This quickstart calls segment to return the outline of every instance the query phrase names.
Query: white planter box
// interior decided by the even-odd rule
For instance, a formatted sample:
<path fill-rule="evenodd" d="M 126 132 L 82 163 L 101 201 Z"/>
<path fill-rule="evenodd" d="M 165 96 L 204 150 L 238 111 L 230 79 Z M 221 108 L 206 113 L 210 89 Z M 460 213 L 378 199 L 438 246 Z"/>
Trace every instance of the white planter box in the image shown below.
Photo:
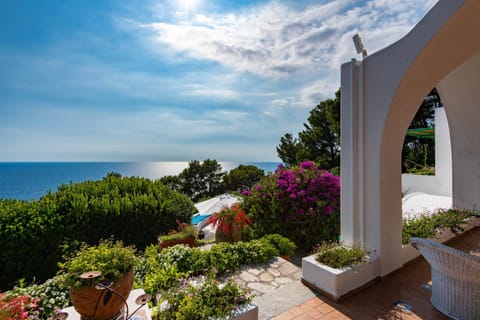
<path fill-rule="evenodd" d="M 302 282 L 313 289 L 334 300 L 339 301 L 360 289 L 374 283 L 379 277 L 379 259 L 355 266 L 342 269 L 335 269 L 319 263 L 315 259 L 315 254 L 302 258 Z"/>
<path fill-rule="evenodd" d="M 420 256 L 420 252 L 414 248 L 409 244 L 402 246 L 402 254 L 404 263 L 408 262 Z M 454 238 L 458 235 L 451 232 L 452 231 L 448 228 L 440 231 L 436 236 L 431 239 L 436 241 L 442 243 L 446 242 Z M 480 225 L 480 218 L 474 217 L 471 217 L 466 224 L 459 225 L 464 229 L 464 233 L 465 232 L 475 227 Z"/>

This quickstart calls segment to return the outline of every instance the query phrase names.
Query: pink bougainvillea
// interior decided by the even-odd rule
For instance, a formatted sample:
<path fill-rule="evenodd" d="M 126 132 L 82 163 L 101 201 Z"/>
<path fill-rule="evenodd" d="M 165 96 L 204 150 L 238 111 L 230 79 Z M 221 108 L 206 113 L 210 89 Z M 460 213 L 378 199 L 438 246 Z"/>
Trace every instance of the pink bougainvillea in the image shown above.
<path fill-rule="evenodd" d="M 270 233 L 279 233 L 290 238 L 299 245 L 308 248 L 324 240 L 338 240 L 340 219 L 340 178 L 324 170 L 320 170 L 312 161 L 301 162 L 298 167 L 286 168 L 280 165 L 273 174 L 267 177 L 250 190 L 243 192 L 244 200 L 242 205 L 254 222 L 254 229 L 259 236 Z"/>

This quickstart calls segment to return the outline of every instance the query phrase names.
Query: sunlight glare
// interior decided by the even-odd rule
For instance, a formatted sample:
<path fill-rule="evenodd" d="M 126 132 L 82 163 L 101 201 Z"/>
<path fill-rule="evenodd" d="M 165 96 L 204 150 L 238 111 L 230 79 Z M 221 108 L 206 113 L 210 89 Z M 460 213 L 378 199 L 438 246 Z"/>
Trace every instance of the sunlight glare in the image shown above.
<path fill-rule="evenodd" d="M 191 12 L 195 10 L 198 6 L 200 4 L 201 0 L 177 0 L 177 4 L 183 11 L 187 12 Z"/>

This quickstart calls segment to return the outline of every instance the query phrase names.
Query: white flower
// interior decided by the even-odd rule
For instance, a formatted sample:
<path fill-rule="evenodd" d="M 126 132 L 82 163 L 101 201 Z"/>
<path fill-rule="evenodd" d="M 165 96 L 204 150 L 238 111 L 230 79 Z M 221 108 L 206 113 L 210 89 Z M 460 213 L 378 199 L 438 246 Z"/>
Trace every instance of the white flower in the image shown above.
<path fill-rule="evenodd" d="M 167 302 L 169 301 L 164 300 L 160 305 L 160 311 L 165 311 L 169 309 L 170 307 L 169 303 Z"/>

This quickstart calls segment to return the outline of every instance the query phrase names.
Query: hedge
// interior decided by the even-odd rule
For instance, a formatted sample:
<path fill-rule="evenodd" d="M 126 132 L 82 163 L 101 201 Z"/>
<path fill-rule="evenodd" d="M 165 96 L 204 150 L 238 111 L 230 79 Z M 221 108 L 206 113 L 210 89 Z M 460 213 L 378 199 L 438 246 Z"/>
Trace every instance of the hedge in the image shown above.
<path fill-rule="evenodd" d="M 140 251 L 151 243 L 155 243 L 158 236 L 176 228 L 176 218 L 185 223 L 189 221 L 196 210 L 189 197 L 174 191 L 157 181 L 135 177 L 122 177 L 118 174 L 110 174 L 101 180 L 78 183 L 63 184 L 56 192 L 49 192 L 38 201 L 25 201 L 0 199 L 0 271 L 0 292 L 12 287 L 18 279 L 43 281 L 53 276 L 57 270 L 57 263 L 62 260 L 62 254 L 75 249 L 80 242 L 95 244 L 101 239 L 112 237 L 122 241 L 127 245 L 134 244 Z"/>

